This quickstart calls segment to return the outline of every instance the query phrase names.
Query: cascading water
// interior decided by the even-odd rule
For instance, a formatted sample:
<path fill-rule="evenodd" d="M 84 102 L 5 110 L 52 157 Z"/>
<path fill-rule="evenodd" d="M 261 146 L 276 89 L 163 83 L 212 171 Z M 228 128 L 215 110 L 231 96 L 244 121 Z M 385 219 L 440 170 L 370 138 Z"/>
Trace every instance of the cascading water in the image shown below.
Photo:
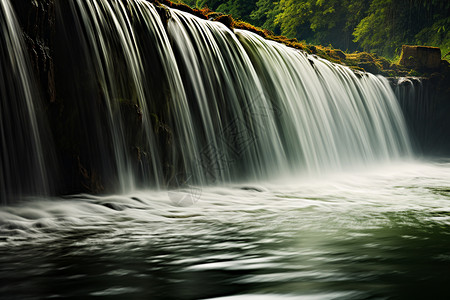
<path fill-rule="evenodd" d="M 63 149 L 78 158 L 78 167 L 90 176 L 88 190 L 96 191 L 104 190 L 125 192 L 144 187 L 160 187 L 188 181 L 193 184 L 255 180 L 300 172 L 318 173 L 393 159 L 410 154 L 410 147 L 403 119 L 394 95 L 385 79 L 368 74 L 356 74 L 349 69 L 263 39 L 252 33 L 239 30 L 232 31 L 221 23 L 203 20 L 186 13 L 154 5 L 142 0 L 113 1 L 99 0 L 75 0 L 57 3 L 57 27 L 55 49 L 58 96 L 67 114 L 59 125 L 65 142 Z M 31 139 L 39 146 L 39 136 L 36 131 Z M 168 129 L 169 138 L 161 138 L 161 130 Z"/>
<path fill-rule="evenodd" d="M 306 171 L 311 173 L 388 160 L 411 154 L 408 136 L 401 111 L 386 79 L 369 74 L 355 74 L 351 70 L 305 54 L 276 43 L 267 41 L 248 31 L 235 30 L 237 36 L 222 24 L 202 20 L 185 13 L 172 11 L 172 17 L 169 21 L 168 29 L 190 107 L 183 119 L 193 123 L 195 137 L 190 141 L 196 143 L 201 151 L 194 157 L 204 168 L 202 172 L 222 181 L 239 178 L 255 179 L 288 172 Z"/>
<path fill-rule="evenodd" d="M 227 181 L 244 177 L 255 179 L 269 174 L 274 175 L 287 168 L 288 164 L 275 123 L 275 112 L 272 103 L 268 101 L 264 94 L 263 88 L 248 56 L 234 34 L 222 24 L 201 20 L 185 13 L 173 11 L 167 27 L 173 46 L 189 104 L 189 111 L 183 111 L 184 119 L 193 124 L 195 136 L 188 142 L 194 143 L 198 151 L 189 160 L 197 165 L 197 173 L 191 173 L 196 169 L 195 165 L 188 166 L 187 170 L 203 183 L 210 181 Z M 178 124 L 177 129 L 185 125 Z"/>
<path fill-rule="evenodd" d="M 79 1 L 60 3 L 61 35 L 66 38 L 65 51 L 69 51 L 75 64 L 71 66 L 76 74 L 88 73 L 89 77 L 72 82 L 68 89 L 76 98 L 79 122 L 85 124 L 88 119 L 93 126 L 83 128 L 90 154 L 101 159 L 98 167 L 103 174 L 112 173 L 117 175 L 120 186 L 119 191 L 124 192 L 134 189 L 138 174 L 143 176 L 147 185 L 154 184 L 158 187 L 161 182 L 162 175 L 157 148 L 154 139 L 149 108 L 152 95 L 148 81 L 153 77 L 143 67 L 147 66 L 142 55 L 150 55 L 143 52 L 149 48 L 142 47 L 142 41 L 149 40 L 160 55 L 164 47 L 159 36 L 163 27 L 156 11 L 150 4 L 144 1 Z M 136 144 L 142 144 L 149 154 L 149 166 L 136 163 L 131 150 L 140 151 Z M 142 129 L 142 134 L 134 132 L 132 122 L 137 122 Z M 129 109 L 134 110 L 134 119 L 126 119 L 123 114 L 130 113 Z M 140 136 L 143 141 L 130 141 L 130 136 Z M 82 90 L 82 85 L 90 85 L 82 95 L 78 91 Z M 70 31 L 74 26 L 76 39 L 73 38 Z M 136 35 L 140 27 L 146 29 L 138 36 Z M 97 115 L 104 115 L 104 122 L 97 119 Z M 136 149 L 130 149 L 133 142 Z M 101 101 L 100 106 L 94 103 Z M 95 109 L 92 115 L 93 104 Z"/>
<path fill-rule="evenodd" d="M 385 79 L 371 74 L 356 74 L 349 69 L 286 47 L 277 43 L 265 40 L 254 34 L 242 30 L 236 31 L 251 58 L 263 83 L 264 91 L 280 111 L 281 116 L 277 121 L 279 134 L 282 138 L 288 162 L 296 168 L 303 165 L 310 173 L 333 169 L 339 169 L 348 166 L 392 159 L 410 154 L 409 141 L 402 115 L 394 95 Z"/>
<path fill-rule="evenodd" d="M 48 177 L 48 169 L 52 167 L 44 152 L 52 153 L 52 149 L 45 133 L 41 116 L 42 112 L 39 107 L 39 93 L 33 80 L 25 44 L 22 38 L 22 33 L 11 4 L 8 0 L 1 0 L 0 5 L 0 203 L 5 203 L 10 198 L 25 195 L 44 195 L 49 192 Z M 49 149 L 43 149 L 43 143 L 50 145 Z"/>

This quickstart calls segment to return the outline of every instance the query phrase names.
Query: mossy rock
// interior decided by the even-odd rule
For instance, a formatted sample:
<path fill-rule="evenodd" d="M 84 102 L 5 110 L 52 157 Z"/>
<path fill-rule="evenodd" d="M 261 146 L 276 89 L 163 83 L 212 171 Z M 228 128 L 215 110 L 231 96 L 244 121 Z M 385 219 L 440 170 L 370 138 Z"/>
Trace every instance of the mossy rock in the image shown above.
<path fill-rule="evenodd" d="M 441 52 L 440 48 L 436 47 L 422 46 L 417 46 L 403 45 L 399 64 L 406 67 L 411 68 L 418 70 L 438 70 L 440 66 L 441 62 Z"/>
<path fill-rule="evenodd" d="M 231 28 L 232 28 L 234 21 L 234 19 L 230 16 L 232 15 L 221 15 L 217 17 L 213 20 L 219 22 L 225 25 L 226 27 Z"/>

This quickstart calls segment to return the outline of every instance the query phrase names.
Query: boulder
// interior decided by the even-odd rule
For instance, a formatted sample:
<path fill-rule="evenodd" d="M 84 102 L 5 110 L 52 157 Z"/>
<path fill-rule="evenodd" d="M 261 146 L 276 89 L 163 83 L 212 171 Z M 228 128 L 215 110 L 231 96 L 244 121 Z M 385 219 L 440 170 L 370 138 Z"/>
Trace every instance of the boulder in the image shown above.
<path fill-rule="evenodd" d="M 332 53 L 334 57 L 339 58 L 337 59 L 342 60 L 346 59 L 346 55 L 345 54 L 342 50 L 338 49 L 334 49 Z"/>
<path fill-rule="evenodd" d="M 440 48 L 436 47 L 422 46 L 415 46 L 403 45 L 399 64 L 406 67 L 415 69 L 424 70 L 430 70 L 439 69 L 441 62 L 441 52 Z"/>
<path fill-rule="evenodd" d="M 234 21 L 231 15 L 221 15 L 217 17 L 213 20 L 219 22 L 225 25 L 226 27 L 231 28 L 234 22 Z"/>

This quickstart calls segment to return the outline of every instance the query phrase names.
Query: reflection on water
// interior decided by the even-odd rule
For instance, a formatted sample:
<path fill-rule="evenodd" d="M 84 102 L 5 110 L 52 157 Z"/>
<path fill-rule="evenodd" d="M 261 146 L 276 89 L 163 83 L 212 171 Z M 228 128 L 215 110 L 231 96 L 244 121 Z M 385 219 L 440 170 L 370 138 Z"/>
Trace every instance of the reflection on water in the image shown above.
<path fill-rule="evenodd" d="M 292 299 L 362 299 L 409 298 L 445 299 L 450 281 L 450 164 L 410 163 L 369 171 L 313 179 L 299 178 L 276 182 L 203 188 L 197 202 L 190 206 L 176 206 L 167 192 L 142 192 L 124 196 L 95 197 L 87 195 L 78 195 L 66 199 L 34 200 L 15 207 L 5 207 L 0 210 L 0 298 L 37 299 L 55 297 L 84 298 L 89 296 L 122 299 Z"/>

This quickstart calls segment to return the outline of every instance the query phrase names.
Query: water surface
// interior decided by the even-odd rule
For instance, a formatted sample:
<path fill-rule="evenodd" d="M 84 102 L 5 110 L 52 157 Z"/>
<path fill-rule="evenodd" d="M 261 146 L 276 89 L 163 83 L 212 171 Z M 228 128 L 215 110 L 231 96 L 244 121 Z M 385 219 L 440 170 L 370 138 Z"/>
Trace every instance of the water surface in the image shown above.
<path fill-rule="evenodd" d="M 101 197 L 78 195 L 60 199 L 29 199 L 24 204 L 0 208 L 0 299 L 84 298 L 133 299 L 204 299 L 208 298 L 241 299 L 444 299 L 449 295 L 450 271 L 450 162 L 405 162 L 315 178 L 298 176 L 265 183 L 232 185 L 223 187 L 190 187 L 176 191 L 143 191 L 128 195 Z"/>

